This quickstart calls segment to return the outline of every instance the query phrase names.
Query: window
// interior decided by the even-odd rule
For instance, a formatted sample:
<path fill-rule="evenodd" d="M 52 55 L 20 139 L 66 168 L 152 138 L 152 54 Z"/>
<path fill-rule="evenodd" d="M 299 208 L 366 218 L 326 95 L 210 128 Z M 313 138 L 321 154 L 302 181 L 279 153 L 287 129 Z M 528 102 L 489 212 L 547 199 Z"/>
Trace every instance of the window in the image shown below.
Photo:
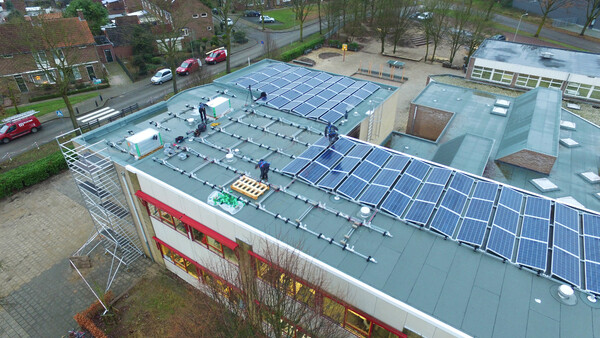
<path fill-rule="evenodd" d="M 78 68 L 79 67 L 73 67 L 72 69 L 73 75 L 75 80 L 81 80 L 82 78 L 81 74 Z"/>
<path fill-rule="evenodd" d="M 13 54 L 5 54 L 1 56 L 4 58 L 13 58 Z"/>
<path fill-rule="evenodd" d="M 157 218 L 159 218 L 159 211 L 153 204 L 147 203 L 148 208 L 150 213 L 150 216 Z"/>
<path fill-rule="evenodd" d="M 390 332 L 384 328 L 374 323 L 373 324 L 371 334 L 371 338 L 396 338 L 399 336 Z"/>
<path fill-rule="evenodd" d="M 184 36 L 188 36 L 190 35 L 190 31 L 189 28 L 182 28 L 182 35 Z"/>
<path fill-rule="evenodd" d="M 600 86 L 594 86 L 591 93 L 589 97 L 590 99 L 599 100 L 600 100 Z"/>
<path fill-rule="evenodd" d="M 548 87 L 554 88 L 561 89 L 563 81 L 555 79 L 550 78 L 546 78 L 542 77 L 538 85 L 540 87 L 550 88 Z"/>
<path fill-rule="evenodd" d="M 194 263 L 168 247 L 167 246 L 157 242 L 164 258 L 168 261 L 172 263 L 176 266 L 185 271 L 193 277 L 198 278 L 198 270 Z"/>
<path fill-rule="evenodd" d="M 54 59 L 56 65 L 64 66 L 67 64 L 65 58 L 63 51 L 61 49 L 57 49 L 52 52 Z"/>
<path fill-rule="evenodd" d="M 580 84 L 582 83 L 569 82 L 566 87 L 565 94 L 572 96 L 574 96 L 586 98 L 588 97 L 592 89 L 592 85 Z"/>
<path fill-rule="evenodd" d="M 211 251 L 233 263 L 237 265 L 239 264 L 238 259 L 234 251 L 228 247 L 224 246 L 220 242 L 198 230 L 190 226 L 192 238 L 192 240 L 202 245 Z"/>
<path fill-rule="evenodd" d="M 174 221 L 175 229 L 180 232 L 186 235 L 187 237 L 187 228 L 185 224 L 180 220 L 176 218 L 174 218 Z"/>
<path fill-rule="evenodd" d="M 159 209 L 160 219 L 164 222 L 169 223 L 167 224 L 173 225 L 173 217 L 168 213 L 164 211 Z"/>
<path fill-rule="evenodd" d="M 345 307 L 337 302 L 325 296 L 323 298 L 323 314 L 325 315 L 337 323 L 343 326 L 345 311 Z"/>
<path fill-rule="evenodd" d="M 346 323 L 349 327 L 351 331 L 359 335 L 359 336 L 368 337 L 369 332 L 371 324 L 370 320 L 359 314 L 349 309 L 346 314 Z"/>
<path fill-rule="evenodd" d="M 49 68 L 49 65 L 45 51 L 40 51 L 33 54 L 36 64 L 39 69 L 42 69 Z"/>
<path fill-rule="evenodd" d="M 43 72 L 39 72 L 41 73 L 36 73 L 31 75 L 31 80 L 34 84 L 39 85 L 46 84 L 50 84 L 55 83 L 47 76 L 49 75 Z"/>
<path fill-rule="evenodd" d="M 516 81 L 515 85 L 519 87 L 530 88 L 536 88 L 538 85 L 540 77 L 531 75 L 523 74 L 519 74 Z"/>
<path fill-rule="evenodd" d="M 513 72 L 512 72 L 495 69 L 494 70 L 492 76 L 491 81 L 498 82 L 511 85 L 514 74 Z"/>
<path fill-rule="evenodd" d="M 15 75 L 14 78 L 17 84 L 20 91 L 23 92 L 28 92 L 28 89 L 24 80 L 22 76 L 20 75 Z"/>
<path fill-rule="evenodd" d="M 86 66 L 86 69 L 88 73 L 88 75 L 90 79 L 91 80 L 96 79 L 95 74 L 93 66 L 89 65 L 91 66 Z"/>

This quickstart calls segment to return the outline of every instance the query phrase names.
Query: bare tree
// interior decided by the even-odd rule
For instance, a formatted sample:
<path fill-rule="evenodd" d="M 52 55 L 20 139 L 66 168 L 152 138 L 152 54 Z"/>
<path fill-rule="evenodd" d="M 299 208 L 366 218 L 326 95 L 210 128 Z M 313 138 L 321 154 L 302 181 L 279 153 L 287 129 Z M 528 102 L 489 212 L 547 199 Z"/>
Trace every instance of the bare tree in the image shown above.
<path fill-rule="evenodd" d="M 292 7 L 292 11 L 296 14 L 296 19 L 300 24 L 300 41 L 303 42 L 303 30 L 305 21 L 313 7 L 314 3 L 313 0 L 291 0 Z"/>
<path fill-rule="evenodd" d="M 327 307 L 319 297 L 327 283 L 324 273 L 313 265 L 300 258 L 297 252 L 282 248 L 264 241 L 261 257 L 265 260 L 250 256 L 245 251 L 239 254 L 240 268 L 224 265 L 216 267 L 223 278 L 203 272 L 204 282 L 203 287 L 221 307 L 227 308 L 229 313 L 219 312 L 218 320 L 222 322 L 221 326 L 230 326 L 232 336 L 241 330 L 250 336 L 294 337 L 299 332 L 318 337 L 340 337 L 346 332 L 320 314 Z"/>
<path fill-rule="evenodd" d="M 538 37 L 549 14 L 561 8 L 565 7 L 569 7 L 573 4 L 572 0 L 537 0 L 538 4 L 540 8 L 542 15 L 542 19 L 538 27 L 534 37 Z"/>
<path fill-rule="evenodd" d="M 275 59 L 277 58 L 277 47 L 276 43 L 271 34 L 271 32 L 265 32 L 264 37 L 265 35 L 263 49 L 264 47 L 264 54 L 266 58 Z"/>
<path fill-rule="evenodd" d="M 15 86 L 17 86 L 15 82 L 12 78 L 6 77 L 0 77 L 0 96 L 8 98 L 15 110 L 16 114 L 20 113 L 18 106 L 20 102 L 21 95 L 19 89 Z M 4 103 L 3 100 L 0 104 L 0 114 L 4 114 Z"/>
<path fill-rule="evenodd" d="M 377 32 L 378 37 L 381 43 L 381 53 L 383 54 L 385 50 L 385 41 L 389 34 L 393 31 L 394 27 L 397 22 L 399 15 L 398 6 L 397 8 L 398 2 L 395 0 L 378 0 L 377 8 L 377 12 L 373 15 L 376 19 L 375 21 L 375 25 Z"/>
<path fill-rule="evenodd" d="M 471 31 L 472 35 L 467 40 L 467 54 L 466 58 L 467 62 L 471 56 L 476 50 L 483 40 L 492 33 L 492 22 L 486 19 L 482 12 L 474 11 L 473 9 L 470 19 L 467 23 L 467 28 Z"/>
<path fill-rule="evenodd" d="M 175 73 L 183 46 L 183 38 L 189 33 L 187 27 L 191 16 L 187 15 L 185 6 L 181 6 L 179 2 L 174 2 L 166 0 L 145 0 L 147 5 L 146 9 L 156 20 L 156 25 L 154 26 L 153 31 L 159 51 L 165 58 L 168 67 L 173 75 L 172 81 L 173 91 L 174 95 L 178 93 L 177 78 Z"/>
<path fill-rule="evenodd" d="M 226 65 L 226 73 L 231 73 L 231 65 L 230 61 L 231 57 L 231 37 L 235 26 L 240 17 L 235 17 L 231 15 L 235 9 L 236 5 L 240 3 L 239 0 L 228 0 L 222 2 L 222 6 L 220 8 L 223 15 L 224 35 L 224 40 L 226 47 L 227 52 Z M 264 28 L 264 22 L 263 24 L 263 30 Z"/>
<path fill-rule="evenodd" d="M 465 29 L 472 13 L 473 0 L 467 0 L 462 5 L 455 6 L 453 14 L 453 20 L 449 31 L 450 45 L 450 51 L 449 62 L 452 63 L 458 50 L 469 38 L 472 34 Z"/>
<path fill-rule="evenodd" d="M 341 22 L 340 21 L 340 17 L 342 16 L 343 0 L 331 0 L 326 3 L 324 7 L 325 13 L 325 18 L 327 22 L 328 29 L 335 29 L 336 26 L 339 27 Z"/>
<path fill-rule="evenodd" d="M 433 42 L 434 45 L 431 60 L 433 62 L 435 58 L 436 51 L 442 41 L 447 29 L 448 17 L 451 11 L 452 5 L 451 0 L 430 0 L 425 5 L 426 12 L 434 13 L 432 17 L 424 20 L 423 24 L 426 36 L 427 42 Z M 425 58 L 426 62 L 429 50 L 429 45 L 427 45 Z"/>
<path fill-rule="evenodd" d="M 416 12 L 416 8 L 411 0 L 397 0 L 398 12 L 397 22 L 393 25 L 392 38 L 394 45 L 393 49 L 393 53 L 395 53 L 399 42 L 405 35 L 405 34 L 411 26 L 412 23 L 411 18 Z"/>
<path fill-rule="evenodd" d="M 600 0 L 585 0 L 584 3 L 585 3 L 586 11 L 585 10 L 586 16 L 586 20 L 581 31 L 579 35 L 583 36 L 588 27 L 590 26 L 592 22 L 596 20 L 600 15 Z"/>

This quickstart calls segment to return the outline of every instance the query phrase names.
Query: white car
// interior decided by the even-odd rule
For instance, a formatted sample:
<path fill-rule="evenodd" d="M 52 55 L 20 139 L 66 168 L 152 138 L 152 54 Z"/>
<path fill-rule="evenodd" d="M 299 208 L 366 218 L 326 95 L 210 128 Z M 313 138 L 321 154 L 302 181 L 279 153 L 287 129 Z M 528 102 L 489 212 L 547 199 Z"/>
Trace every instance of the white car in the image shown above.
<path fill-rule="evenodd" d="M 227 24 L 228 26 L 232 26 L 234 23 L 232 19 L 231 18 L 227 18 Z"/>
<path fill-rule="evenodd" d="M 434 17 L 432 12 L 423 12 L 425 13 L 420 13 L 417 17 L 417 19 L 422 21 L 423 20 L 428 20 Z"/>
<path fill-rule="evenodd" d="M 167 81 L 172 80 L 173 76 L 171 70 L 169 69 L 160 69 L 151 79 L 151 83 L 154 84 L 162 84 L 162 83 Z"/>
<path fill-rule="evenodd" d="M 263 19 L 265 23 L 274 23 L 275 21 L 275 19 L 271 17 L 264 15 L 266 16 L 260 16 L 259 18 L 259 22 L 263 22 Z"/>

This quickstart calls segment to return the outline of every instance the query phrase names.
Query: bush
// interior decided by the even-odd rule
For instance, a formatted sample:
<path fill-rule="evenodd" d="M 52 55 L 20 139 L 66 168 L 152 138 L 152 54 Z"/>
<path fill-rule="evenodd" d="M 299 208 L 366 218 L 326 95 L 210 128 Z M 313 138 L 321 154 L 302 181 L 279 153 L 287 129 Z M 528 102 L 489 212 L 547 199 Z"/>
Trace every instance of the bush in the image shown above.
<path fill-rule="evenodd" d="M 0 175 L 0 199 L 9 196 L 22 189 L 36 184 L 45 180 L 48 178 L 61 172 L 67 168 L 67 164 L 63 157 L 62 153 L 59 151 L 48 156 L 33 162 L 14 169 Z"/>
<path fill-rule="evenodd" d="M 359 49 L 359 44 L 355 42 L 352 42 L 348 44 L 348 50 L 354 51 L 358 51 Z"/>
<path fill-rule="evenodd" d="M 329 46 L 332 47 L 337 48 L 341 48 L 341 44 L 339 40 L 335 40 L 331 39 L 329 41 Z"/>
<path fill-rule="evenodd" d="M 305 50 L 310 49 L 319 44 L 322 44 L 324 40 L 323 37 L 318 37 L 320 38 L 310 41 L 306 42 L 291 49 L 282 53 L 280 59 L 285 62 L 288 62 L 298 57 L 303 55 Z"/>
<path fill-rule="evenodd" d="M 248 40 L 246 37 L 246 33 L 243 31 L 237 31 L 233 33 L 233 35 L 234 41 L 237 43 L 244 43 L 248 41 Z"/>
<path fill-rule="evenodd" d="M 54 94 L 41 95 L 39 96 L 30 98 L 29 101 L 30 103 L 40 101 L 51 99 L 55 98 L 62 97 L 62 95 L 54 93 Z M 89 85 L 91 86 L 81 89 L 73 90 L 68 92 L 68 95 L 78 94 L 81 93 L 96 90 L 96 86 L 94 85 Z M 108 83 L 104 83 L 97 86 L 98 89 L 102 89 L 107 88 L 110 86 Z"/>
<path fill-rule="evenodd" d="M 161 57 L 152 57 L 150 61 L 153 64 L 159 65 L 162 64 L 162 60 Z"/>

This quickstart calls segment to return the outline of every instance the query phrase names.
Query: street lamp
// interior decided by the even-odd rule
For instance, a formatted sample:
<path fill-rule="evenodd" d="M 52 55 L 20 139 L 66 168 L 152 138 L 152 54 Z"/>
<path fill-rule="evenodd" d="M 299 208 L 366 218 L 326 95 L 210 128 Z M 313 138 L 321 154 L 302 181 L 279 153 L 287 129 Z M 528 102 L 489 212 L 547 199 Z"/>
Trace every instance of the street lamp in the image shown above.
<path fill-rule="evenodd" d="M 526 13 L 522 14 L 520 17 L 516 30 L 515 35 L 513 37 L 513 42 L 514 42 L 518 33 L 521 22 L 523 17 L 528 16 L 528 15 L 527 11 Z"/>

